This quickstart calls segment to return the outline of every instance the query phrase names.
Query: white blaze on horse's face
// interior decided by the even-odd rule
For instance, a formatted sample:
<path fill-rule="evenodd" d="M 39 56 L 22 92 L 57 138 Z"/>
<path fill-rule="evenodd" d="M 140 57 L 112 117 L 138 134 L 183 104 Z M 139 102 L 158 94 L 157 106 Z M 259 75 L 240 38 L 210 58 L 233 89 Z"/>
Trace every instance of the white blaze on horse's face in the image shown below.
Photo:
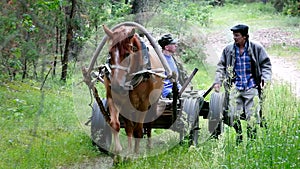
<path fill-rule="evenodd" d="M 119 49 L 117 48 L 115 48 L 115 50 L 111 52 L 112 65 L 112 72 L 111 87 L 113 91 L 121 94 L 123 93 L 124 95 L 124 88 L 126 80 L 126 77 L 128 73 L 128 69 L 129 63 L 128 58 L 121 60 L 119 54 L 120 56 Z"/>

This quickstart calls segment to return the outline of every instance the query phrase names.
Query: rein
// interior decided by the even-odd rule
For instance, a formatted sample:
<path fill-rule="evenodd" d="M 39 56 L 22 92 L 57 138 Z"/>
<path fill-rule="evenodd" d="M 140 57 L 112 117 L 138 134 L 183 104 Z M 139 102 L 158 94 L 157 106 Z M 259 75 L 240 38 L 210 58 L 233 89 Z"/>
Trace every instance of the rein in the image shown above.
<path fill-rule="evenodd" d="M 118 69 L 123 70 L 127 72 L 128 72 L 129 68 L 124 66 L 116 65 L 111 65 L 110 68 L 113 69 Z"/>

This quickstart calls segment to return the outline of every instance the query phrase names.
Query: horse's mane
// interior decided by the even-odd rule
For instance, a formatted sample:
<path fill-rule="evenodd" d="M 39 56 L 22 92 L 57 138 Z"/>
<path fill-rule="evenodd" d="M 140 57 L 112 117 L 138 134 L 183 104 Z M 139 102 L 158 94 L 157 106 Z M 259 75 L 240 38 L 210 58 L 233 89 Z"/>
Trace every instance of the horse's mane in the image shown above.
<path fill-rule="evenodd" d="M 110 49 L 117 48 L 119 51 L 119 56 L 124 58 L 121 59 L 124 59 L 127 55 L 128 54 L 132 54 L 134 53 L 140 56 L 142 56 L 142 48 L 140 39 L 138 35 L 138 34 L 135 33 L 135 27 L 126 26 L 122 26 L 113 31 L 113 37 L 114 38 L 110 39 Z M 137 71 L 139 66 L 143 63 L 142 58 L 140 57 L 135 57 L 134 61 L 133 62 L 134 64 L 131 70 L 132 71 Z"/>
<path fill-rule="evenodd" d="M 139 40 L 137 36 L 137 34 L 135 34 L 135 27 L 129 26 L 122 26 L 113 31 L 113 37 L 114 38 L 110 39 L 110 48 L 117 47 L 120 49 L 118 50 L 125 50 L 125 51 L 120 51 L 120 54 L 123 55 L 126 50 L 128 51 L 131 51 L 130 46 L 127 45 L 131 43 L 139 49 L 141 48 L 139 43 L 137 43 Z M 131 37 L 133 37 L 133 38 L 130 42 Z"/>

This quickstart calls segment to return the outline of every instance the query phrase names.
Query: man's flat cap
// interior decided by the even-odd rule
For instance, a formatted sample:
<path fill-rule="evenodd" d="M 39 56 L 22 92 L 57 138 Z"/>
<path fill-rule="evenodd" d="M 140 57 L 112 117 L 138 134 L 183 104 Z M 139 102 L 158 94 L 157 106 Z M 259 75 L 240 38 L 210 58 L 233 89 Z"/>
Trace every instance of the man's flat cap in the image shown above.
<path fill-rule="evenodd" d="M 231 31 L 235 32 L 239 32 L 243 35 L 247 35 L 248 33 L 249 27 L 247 25 L 239 24 L 235 26 L 230 29 Z"/>
<path fill-rule="evenodd" d="M 166 34 L 162 36 L 158 41 L 159 45 L 163 48 L 168 45 L 171 44 L 176 44 L 178 41 L 178 39 L 173 39 L 171 34 Z"/>

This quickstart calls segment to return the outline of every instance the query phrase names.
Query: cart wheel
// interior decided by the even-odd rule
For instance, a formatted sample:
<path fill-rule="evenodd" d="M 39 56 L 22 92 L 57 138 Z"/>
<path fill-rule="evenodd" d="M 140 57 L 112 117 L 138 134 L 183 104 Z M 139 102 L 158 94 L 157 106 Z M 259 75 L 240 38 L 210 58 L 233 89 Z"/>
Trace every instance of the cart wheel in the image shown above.
<path fill-rule="evenodd" d="M 193 135 L 193 142 L 195 146 L 198 145 L 199 131 L 200 127 L 199 129 L 199 111 L 200 113 L 199 105 L 200 101 L 199 98 L 194 98 L 193 101 L 194 99 L 193 106 L 193 112 L 192 110 L 194 124 L 192 127 L 193 127 L 192 133 L 193 131 L 192 137 Z"/>
<path fill-rule="evenodd" d="M 198 143 L 199 122 L 199 113 L 200 109 L 199 105 L 200 101 L 199 98 L 189 97 L 191 98 L 186 99 L 184 104 L 184 108 L 183 110 L 187 112 L 188 116 L 189 130 L 189 145 L 197 145 Z"/>
<path fill-rule="evenodd" d="M 91 122 L 91 135 L 93 143 L 94 144 L 98 147 L 101 152 L 107 153 L 109 152 L 112 140 L 112 135 L 110 126 L 108 125 L 103 116 L 97 103 L 98 102 L 94 102 L 93 107 Z M 106 100 L 102 100 L 103 104 L 106 105 Z"/>
<path fill-rule="evenodd" d="M 208 123 L 208 127 L 209 131 L 212 135 L 212 137 L 218 138 L 218 137 L 223 131 L 223 120 L 222 122 L 223 114 L 223 110 L 224 94 L 222 93 L 217 93 L 215 92 L 211 94 L 211 96 L 209 106 Z"/>
<path fill-rule="evenodd" d="M 185 98 L 183 107 L 183 111 L 187 113 L 188 124 L 188 128 L 190 131 L 191 127 L 190 125 L 191 119 L 191 114 L 190 116 L 191 112 L 190 114 L 191 110 L 191 106 L 192 98 L 187 98 L 189 97 Z"/>

